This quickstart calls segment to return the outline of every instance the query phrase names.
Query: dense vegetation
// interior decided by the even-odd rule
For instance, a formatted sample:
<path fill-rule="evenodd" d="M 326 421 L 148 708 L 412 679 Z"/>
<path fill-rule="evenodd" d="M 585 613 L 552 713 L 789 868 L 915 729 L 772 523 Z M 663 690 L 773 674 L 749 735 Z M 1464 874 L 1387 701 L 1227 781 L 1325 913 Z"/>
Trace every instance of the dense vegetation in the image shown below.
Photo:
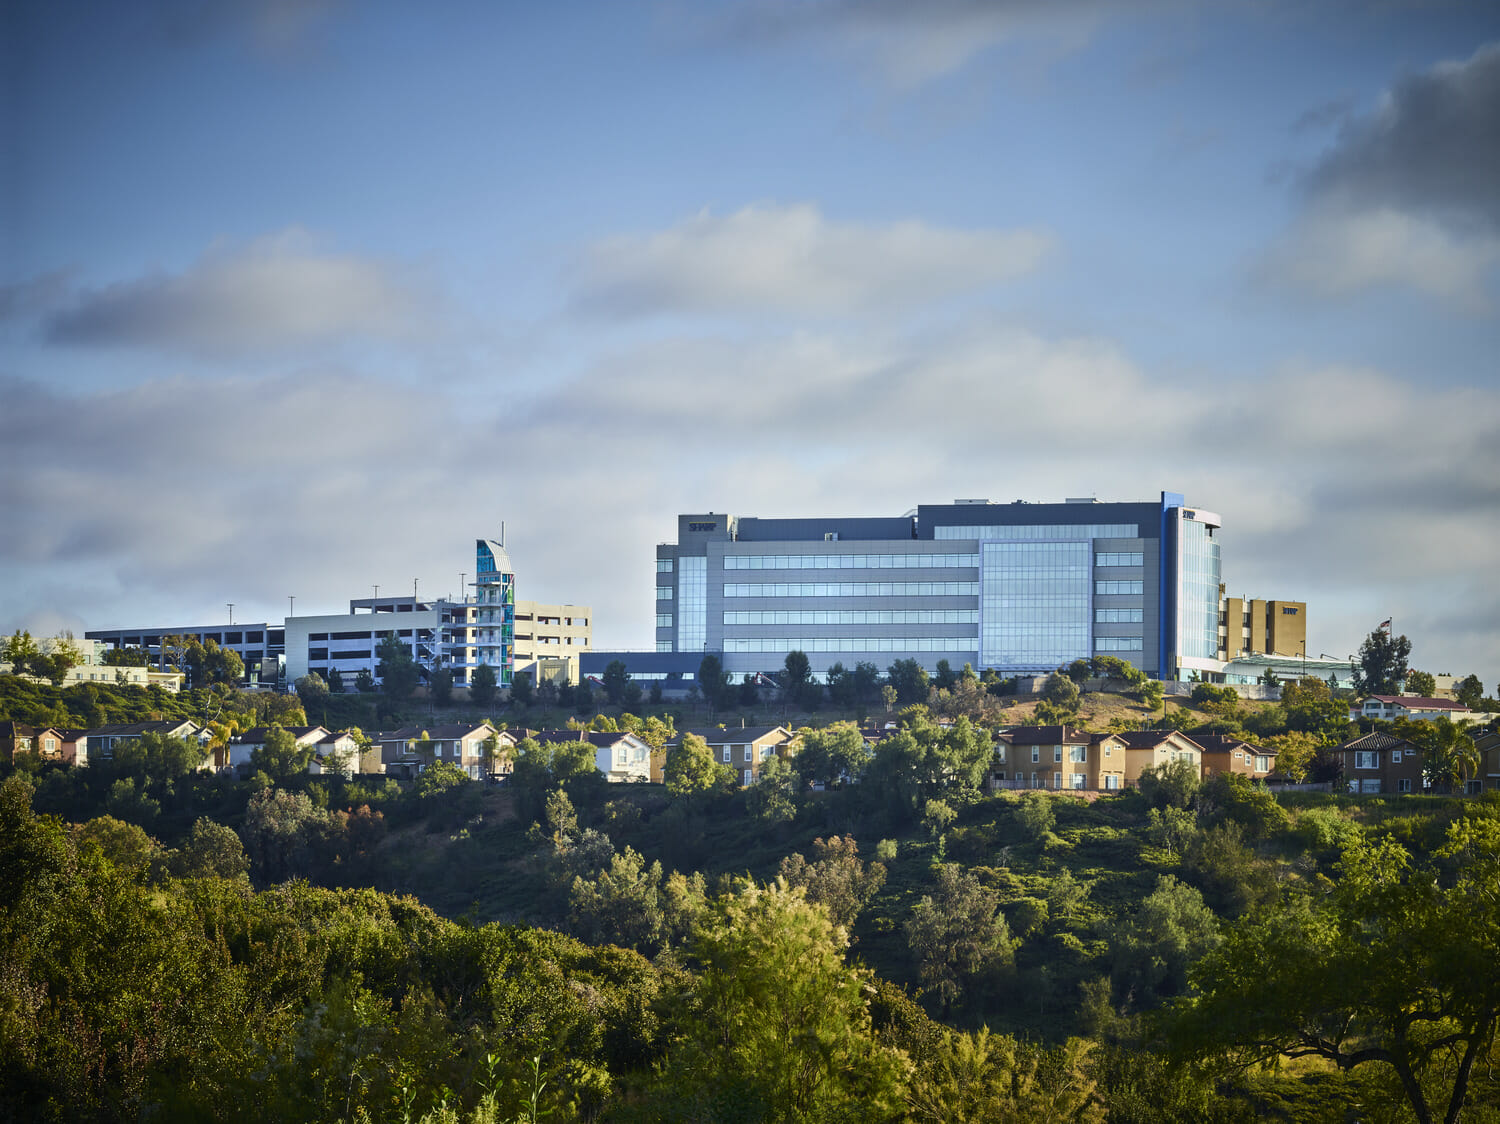
<path fill-rule="evenodd" d="M 1118 797 L 982 792 L 993 712 L 939 726 L 920 705 L 893 715 L 902 728 L 871 751 L 847 725 L 810 730 L 797 758 L 770 760 L 762 784 L 744 791 L 685 743 L 670 786 L 606 786 L 577 754 L 523 742 L 512 786 L 496 791 L 437 764 L 413 784 L 262 771 L 248 782 L 194 772 L 191 748 L 159 739 L 88 770 L 20 761 L 0 793 L 0 1113 L 29 1118 L 416 1120 L 570 1119 L 1187 1121 L 1500 1118 L 1493 1051 L 1500 971 L 1500 804 L 1492 798 L 1291 796 L 1169 767 Z M 1201 690 L 1190 723 L 1303 724 L 1309 742 L 1334 734 L 1332 698 L 1308 684 L 1277 706 L 1252 707 Z M 212 691 L 181 700 L 250 719 L 264 702 Z M 1059 693 L 1054 704 L 1123 721 L 1116 698 Z M 5 687 L 0 697 L 53 707 L 75 705 L 48 686 Z M 96 705 L 112 714 L 146 692 L 95 688 Z M 966 688 L 960 675 L 950 687 L 926 686 L 934 710 Z"/>

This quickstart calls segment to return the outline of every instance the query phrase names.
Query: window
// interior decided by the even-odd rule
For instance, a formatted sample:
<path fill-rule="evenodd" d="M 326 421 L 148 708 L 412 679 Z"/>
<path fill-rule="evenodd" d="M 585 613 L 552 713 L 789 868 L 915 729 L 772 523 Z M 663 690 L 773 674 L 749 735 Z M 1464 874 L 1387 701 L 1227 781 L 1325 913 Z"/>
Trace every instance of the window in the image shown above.
<path fill-rule="evenodd" d="M 1144 582 L 1140 580 L 1100 580 L 1095 582 L 1096 590 L 1096 595 L 1143 595 Z"/>
<path fill-rule="evenodd" d="M 1100 608 L 1095 610 L 1095 623 L 1109 624 L 1120 623 L 1143 623 L 1143 609 L 1137 608 Z"/>
<path fill-rule="evenodd" d="M 1062 745 L 1053 746 L 1054 754 L 1054 762 L 1059 764 L 1062 760 Z"/>
<path fill-rule="evenodd" d="M 1086 777 L 1085 773 L 1073 773 L 1071 777 L 1071 787 L 1076 790 L 1085 789 Z"/>
<path fill-rule="evenodd" d="M 1255 756 L 1255 771 L 1262 772 L 1268 772 L 1270 769 L 1269 756 Z"/>
<path fill-rule="evenodd" d="M 1138 567 L 1143 565 L 1143 552 L 1097 552 L 1095 566 L 1100 567 Z"/>
<path fill-rule="evenodd" d="M 674 597 L 674 589 L 671 587 L 662 587 L 658 586 L 656 589 L 656 600 L 672 600 Z"/>
<path fill-rule="evenodd" d="M 1360 782 L 1360 791 L 1365 794 L 1380 793 L 1382 782 L 1378 777 L 1373 779 L 1365 779 Z"/>
<path fill-rule="evenodd" d="M 1112 744 L 1106 743 L 1103 748 L 1103 757 L 1108 758 L 1112 756 Z"/>
<path fill-rule="evenodd" d="M 746 762 L 750 762 L 753 760 L 752 753 L 752 748 L 749 744 L 742 747 L 743 759 Z"/>
<path fill-rule="evenodd" d="M 1239 760 L 1243 759 L 1244 753 L 1240 750 L 1234 751 L 1234 756 L 1235 760 Z"/>
<path fill-rule="evenodd" d="M 1040 787 L 1038 773 L 1032 771 L 1031 776 L 1031 787 L 1036 788 Z"/>
<path fill-rule="evenodd" d="M 673 559 L 656 559 L 656 573 L 669 573 L 673 572 L 674 564 Z"/>
<path fill-rule="evenodd" d="M 43 748 L 44 752 L 49 753 L 55 752 L 57 748 L 57 741 L 53 738 L 49 737 L 44 739 Z"/>
<path fill-rule="evenodd" d="M 1143 651 L 1143 637 L 1095 637 L 1095 652 L 1120 652 Z"/>
<path fill-rule="evenodd" d="M 753 783 L 753 772 L 750 768 L 745 768 L 742 773 L 743 780 L 742 781 L 743 785 L 748 786 Z"/>
<path fill-rule="evenodd" d="M 1412 791 L 1412 781 L 1408 778 L 1402 778 L 1398 780 L 1398 792 L 1408 792 Z"/>
<path fill-rule="evenodd" d="M 873 569 L 950 568 L 973 568 L 979 566 L 979 556 L 975 554 L 831 554 L 809 555 L 729 555 L 723 559 L 724 570 Z"/>
<path fill-rule="evenodd" d="M 628 747 L 622 744 L 616 748 L 616 764 L 620 766 L 626 766 L 629 762 L 629 754 Z"/>
<path fill-rule="evenodd" d="M 1119 786 L 1119 776 L 1111 774 L 1105 777 L 1105 788 L 1108 790 L 1117 790 Z"/>
<path fill-rule="evenodd" d="M 1057 789 L 1062 787 L 1062 774 L 1059 772 L 1052 772 L 1052 788 Z"/>
<path fill-rule="evenodd" d="M 1403 754 L 1401 750 L 1397 749 L 1391 751 L 1391 760 L 1392 764 L 1396 764 L 1401 763 Z"/>
<path fill-rule="evenodd" d="M 1355 769 L 1375 769 L 1379 767 L 1379 756 L 1378 751 L 1356 751 L 1355 756 Z"/>
<path fill-rule="evenodd" d="M 722 751 L 722 757 L 723 763 L 728 764 L 731 762 L 731 746 L 725 745 Z"/>
<path fill-rule="evenodd" d="M 1032 763 L 1038 763 L 1040 759 L 1040 748 L 1036 746 L 1033 746 L 1031 752 L 1031 759 Z"/>
<path fill-rule="evenodd" d="M 995 780 L 1003 782 L 1006 778 L 1005 771 L 1001 770 L 994 773 Z"/>
<path fill-rule="evenodd" d="M 663 614 L 656 614 L 656 628 L 671 628 L 673 624 L 673 615 L 669 613 Z"/>
<path fill-rule="evenodd" d="M 1070 760 L 1074 763 L 1082 763 L 1086 762 L 1087 747 L 1083 746 L 1072 746 L 1070 749 Z"/>

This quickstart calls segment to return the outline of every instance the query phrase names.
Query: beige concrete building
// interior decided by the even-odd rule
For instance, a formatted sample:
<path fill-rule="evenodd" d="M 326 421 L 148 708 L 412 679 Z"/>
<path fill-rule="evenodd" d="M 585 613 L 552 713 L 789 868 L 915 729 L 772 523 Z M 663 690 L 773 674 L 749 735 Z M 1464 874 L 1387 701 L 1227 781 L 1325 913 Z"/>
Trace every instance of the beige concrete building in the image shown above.
<path fill-rule="evenodd" d="M 532 671 L 534 683 L 562 681 L 557 662 L 564 661 L 567 682 L 577 684 L 580 676 L 578 655 L 592 649 L 592 609 L 588 606 L 568 604 L 549 604 L 517 599 L 515 606 L 514 651 L 515 671 Z"/>
<path fill-rule="evenodd" d="M 1235 598 L 1221 598 L 1219 629 L 1219 659 L 1226 661 L 1245 655 L 1305 656 L 1307 636 L 1307 607 L 1305 602 Z"/>

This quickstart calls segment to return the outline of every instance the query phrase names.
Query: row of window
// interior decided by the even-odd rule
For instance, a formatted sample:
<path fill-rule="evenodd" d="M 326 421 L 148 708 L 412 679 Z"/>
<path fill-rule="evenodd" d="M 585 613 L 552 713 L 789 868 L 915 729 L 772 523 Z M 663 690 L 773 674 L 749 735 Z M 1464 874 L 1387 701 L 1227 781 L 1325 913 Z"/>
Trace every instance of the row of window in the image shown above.
<path fill-rule="evenodd" d="M 1095 610 L 1095 623 L 1109 624 L 1128 623 L 1143 623 L 1143 610 L 1139 608 L 1102 608 Z"/>
<path fill-rule="evenodd" d="M 1099 567 L 1139 567 L 1143 565 L 1143 552 L 1097 552 L 1095 564 Z"/>
<path fill-rule="evenodd" d="M 730 570 L 921 568 L 976 568 L 979 563 L 977 554 L 912 554 L 831 554 L 809 555 L 728 555 L 724 557 L 724 569 Z"/>
<path fill-rule="evenodd" d="M 819 637 L 815 638 L 725 638 L 723 650 L 727 653 L 781 653 L 797 650 L 804 652 L 973 652 L 977 645 L 975 637 L 948 637 L 926 638 L 904 637 L 871 637 L 833 638 Z"/>
<path fill-rule="evenodd" d="M 1107 538 L 1139 538 L 1139 524 L 1110 524 L 1064 525 L 1049 524 L 1045 525 L 987 526 L 935 526 L 934 538 L 940 540 L 1077 540 Z"/>
<path fill-rule="evenodd" d="M 671 628 L 673 625 L 673 615 L 669 613 L 658 613 L 656 616 L 656 628 Z"/>
<path fill-rule="evenodd" d="M 724 597 L 809 597 L 828 596 L 832 597 L 957 596 L 978 596 L 978 582 L 890 582 L 886 583 L 785 583 L 745 584 L 725 583 Z"/>
<path fill-rule="evenodd" d="M 1140 580 L 1101 580 L 1095 582 L 1095 589 L 1096 595 L 1142 595 L 1144 591 L 1144 583 Z"/>
<path fill-rule="evenodd" d="M 1069 785 L 1071 789 L 1084 790 L 1087 786 L 1087 775 L 1083 773 L 1072 773 L 1070 777 Z M 1045 788 L 1047 774 L 1032 772 L 1030 776 L 1030 788 Z M 1108 774 L 1104 778 L 1104 788 L 1111 791 L 1120 789 L 1120 777 L 1116 774 Z M 1052 786 L 1061 789 L 1064 776 L 1061 772 L 1051 772 Z M 1026 782 L 1026 773 L 1017 770 L 1014 780 L 1023 786 Z M 994 774 L 996 779 L 1002 782 L 1007 779 L 1004 770 Z"/>
<path fill-rule="evenodd" d="M 772 610 L 726 611 L 722 615 L 724 625 L 861 625 L 884 624 L 977 624 L 979 615 L 976 609 L 949 609 L 945 610 Z"/>
<path fill-rule="evenodd" d="M 673 572 L 674 564 L 672 559 L 656 559 L 656 573 L 669 573 Z"/>
<path fill-rule="evenodd" d="M 1138 652 L 1143 650 L 1143 637 L 1096 637 L 1094 648 L 1095 652 Z"/>
<path fill-rule="evenodd" d="M 672 586 L 662 587 L 658 586 L 656 589 L 656 600 L 672 600 L 676 594 Z"/>

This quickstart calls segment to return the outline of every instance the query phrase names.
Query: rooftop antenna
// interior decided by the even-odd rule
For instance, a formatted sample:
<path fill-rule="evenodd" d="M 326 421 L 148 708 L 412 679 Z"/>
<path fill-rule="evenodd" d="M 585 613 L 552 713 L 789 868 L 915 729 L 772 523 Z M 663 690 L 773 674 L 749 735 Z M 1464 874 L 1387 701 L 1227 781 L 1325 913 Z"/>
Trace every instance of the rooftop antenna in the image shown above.
<path fill-rule="evenodd" d="M 374 600 L 378 600 L 379 584 L 373 584 Z"/>
<path fill-rule="evenodd" d="M 288 617 L 294 616 L 294 611 L 295 595 L 288 595 L 289 607 Z"/>
<path fill-rule="evenodd" d="M 229 625 L 233 626 L 233 613 L 234 603 L 226 603 L 229 611 Z"/>
<path fill-rule="evenodd" d="M 462 604 L 466 599 L 466 572 L 460 572 L 460 597 L 459 599 Z"/>
<path fill-rule="evenodd" d="M 414 606 L 417 601 L 418 578 L 413 578 L 413 596 Z"/>
<path fill-rule="evenodd" d="M 502 519 L 501 527 L 500 544 L 503 548 L 505 545 L 505 523 Z"/>

